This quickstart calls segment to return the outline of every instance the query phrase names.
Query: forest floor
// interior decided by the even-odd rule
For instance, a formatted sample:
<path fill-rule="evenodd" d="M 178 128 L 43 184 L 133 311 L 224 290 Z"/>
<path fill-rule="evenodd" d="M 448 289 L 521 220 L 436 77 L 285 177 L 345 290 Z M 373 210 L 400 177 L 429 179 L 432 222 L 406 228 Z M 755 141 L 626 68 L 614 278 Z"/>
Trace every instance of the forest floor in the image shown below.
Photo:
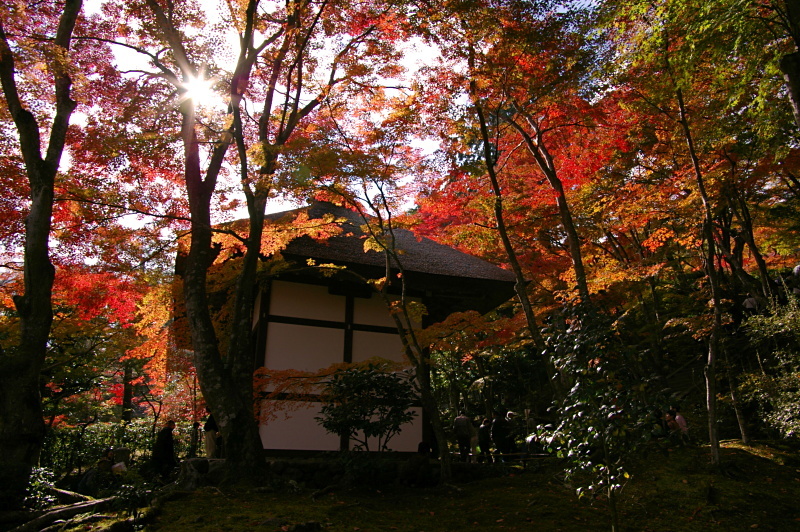
<path fill-rule="evenodd" d="M 335 491 L 313 499 L 311 491 L 265 493 L 207 488 L 166 501 L 144 530 L 153 531 L 228 531 L 251 530 L 277 531 L 378 532 L 388 531 L 427 532 L 464 530 L 497 531 L 581 531 L 610 529 L 610 511 L 604 497 L 578 499 L 573 486 L 567 485 L 555 459 L 547 459 L 544 465 L 506 476 L 462 484 L 421 489 L 397 488 Z M 619 496 L 621 530 L 650 531 L 753 530 L 800 531 L 800 452 L 782 443 L 757 443 L 748 448 L 730 440 L 722 443 L 723 473 L 715 472 L 710 464 L 708 447 L 699 446 L 654 450 L 631 465 L 631 477 Z"/>

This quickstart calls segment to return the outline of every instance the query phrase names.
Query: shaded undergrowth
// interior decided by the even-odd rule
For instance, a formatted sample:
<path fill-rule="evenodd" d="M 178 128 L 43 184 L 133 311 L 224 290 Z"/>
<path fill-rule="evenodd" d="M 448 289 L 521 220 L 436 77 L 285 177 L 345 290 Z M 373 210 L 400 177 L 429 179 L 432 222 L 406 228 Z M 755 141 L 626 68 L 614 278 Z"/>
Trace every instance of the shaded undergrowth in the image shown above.
<path fill-rule="evenodd" d="M 154 531 L 236 531 L 240 530 L 361 532 L 380 531 L 433 532 L 459 530 L 524 530 L 581 531 L 610 529 L 608 509 L 603 497 L 576 497 L 574 487 L 565 483 L 556 459 L 548 459 L 539 467 L 516 469 L 509 476 L 447 486 L 418 489 L 396 487 L 319 492 L 299 488 L 268 491 L 206 488 L 190 493 L 182 493 L 167 501 L 144 529 Z M 632 479 L 624 486 L 620 500 L 622 529 L 647 531 L 758 530 L 792 531 L 800 529 L 800 453 L 787 446 L 761 443 L 748 447 L 724 441 L 722 452 L 725 467 L 719 472 L 710 467 L 707 447 L 651 448 L 634 462 Z"/>

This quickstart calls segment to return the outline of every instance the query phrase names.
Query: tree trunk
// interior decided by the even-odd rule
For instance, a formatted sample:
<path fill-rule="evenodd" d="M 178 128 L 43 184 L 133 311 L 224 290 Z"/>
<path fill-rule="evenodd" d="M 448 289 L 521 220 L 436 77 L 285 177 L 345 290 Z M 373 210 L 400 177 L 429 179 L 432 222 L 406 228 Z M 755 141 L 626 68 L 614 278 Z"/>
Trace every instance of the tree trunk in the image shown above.
<path fill-rule="evenodd" d="M 0 491 L 0 508 L 13 509 L 20 507 L 32 468 L 37 466 L 45 432 L 40 393 L 40 371 L 44 362 L 53 314 L 51 300 L 55 271 L 49 256 L 49 246 L 55 178 L 64 148 L 68 124 L 76 103 L 70 98 L 71 80 L 60 61 L 54 61 L 55 111 L 45 157 L 41 153 L 40 127 L 33 114 L 26 110 L 18 94 L 15 75 L 15 58 L 7 40 L 3 22 L 0 18 L 0 78 L 7 107 L 16 127 L 30 188 L 30 206 L 25 225 L 24 266 L 24 293 L 13 298 L 21 321 L 19 345 L 0 353 L 3 362 L 0 371 Z M 66 0 L 53 44 L 67 55 L 73 31 L 83 0 Z"/>
<path fill-rule="evenodd" d="M 789 99 L 797 126 L 800 127 L 800 50 L 782 57 L 779 64 L 780 69 L 784 75 Z M 800 0 L 784 0 L 786 22 L 791 36 L 795 44 L 796 48 L 800 49 Z"/>
<path fill-rule="evenodd" d="M 727 355 L 727 350 L 725 359 L 726 365 L 726 374 L 730 391 L 730 395 L 740 432 L 742 444 L 746 445 L 750 445 L 750 438 L 747 430 L 746 419 L 736 389 L 736 384 Z"/>
<path fill-rule="evenodd" d="M 779 65 L 784 77 L 786 85 L 788 97 L 791 105 L 795 121 L 798 127 L 800 127 L 800 52 L 795 52 L 782 57 Z"/>
<path fill-rule="evenodd" d="M 191 222 L 192 232 L 184 279 L 184 293 L 195 358 L 195 362 L 201 390 L 208 403 L 223 436 L 228 478 L 233 479 L 258 481 L 263 475 L 263 450 L 253 407 L 251 365 L 249 382 L 243 387 L 243 379 L 229 371 L 233 367 L 241 367 L 231 361 L 224 365 L 219 348 L 219 344 L 211 316 L 206 288 L 208 270 L 216 253 L 212 245 L 212 232 L 210 214 L 210 206 L 216 175 L 209 175 L 203 180 L 200 170 L 198 141 L 194 128 L 194 114 L 189 110 L 185 110 L 183 133 L 186 164 L 185 173 L 192 217 Z M 221 159 L 227 146 L 218 145 L 214 154 Z M 242 335 L 240 330 L 232 330 L 231 335 Z M 250 334 L 249 326 L 244 334 Z"/>
<path fill-rule="evenodd" d="M 133 376 L 132 368 L 130 363 L 126 361 L 124 364 L 123 383 L 123 394 L 121 408 L 121 420 L 125 422 L 130 422 L 132 419 L 132 414 L 133 386 L 132 382 Z"/>
<path fill-rule="evenodd" d="M 502 190 L 496 173 L 494 156 L 492 152 L 486 117 L 477 95 L 477 84 L 473 79 L 470 83 L 470 91 L 472 102 L 479 124 L 481 134 L 483 157 L 489 179 L 494 201 L 493 210 L 497 231 L 512 270 L 515 276 L 515 293 L 523 311 L 529 333 L 539 352 L 545 345 L 539 329 L 527 291 L 527 283 L 505 223 Z M 562 387 L 557 379 L 555 369 L 550 360 L 543 360 L 548 380 L 556 397 L 563 397 Z M 471 68 L 475 68 L 474 48 L 470 48 L 469 64 Z"/>
<path fill-rule="evenodd" d="M 529 132 L 513 119 L 508 119 L 509 124 L 522 136 L 528 150 L 531 154 L 553 190 L 556 192 L 557 206 L 562 225 L 567 236 L 568 251 L 573 265 L 573 271 L 576 277 L 576 285 L 579 297 L 584 301 L 589 301 L 590 296 L 578 233 L 575 225 L 563 185 L 556 171 L 554 163 L 549 151 L 542 141 L 541 136 L 537 128 L 535 138 Z M 534 125 L 530 117 L 526 117 L 531 125 Z"/>
<path fill-rule="evenodd" d="M 704 217 L 703 228 L 703 233 L 707 246 L 705 260 L 705 270 L 711 289 L 713 312 L 713 327 L 709 342 L 708 358 L 704 372 L 706 382 L 707 398 L 708 426 L 712 465 L 719 466 L 720 462 L 716 407 L 716 367 L 722 330 L 721 294 L 715 263 L 716 253 L 713 226 L 713 218 L 710 200 L 706 191 L 704 180 L 699 161 L 692 137 L 687 114 L 681 89 L 677 89 L 676 94 L 680 112 L 680 122 L 684 135 L 694 171 L 697 185 L 702 200 Z"/>
<path fill-rule="evenodd" d="M 200 151 L 194 103 L 189 99 L 181 105 L 182 123 L 181 133 L 184 149 L 184 174 L 191 215 L 191 236 L 184 277 L 184 295 L 199 385 L 223 436 L 228 480 L 257 482 L 263 478 L 264 465 L 263 450 L 253 404 L 253 366 L 250 357 L 250 311 L 252 307 L 254 270 L 260 248 L 253 241 L 260 243 L 260 233 L 251 237 L 244 263 L 245 269 L 237 285 L 235 321 L 230 332 L 231 338 L 229 356 L 223 361 L 209 305 L 207 290 L 207 275 L 217 251 L 212 244 L 211 201 L 227 150 L 236 137 L 242 134 L 241 127 L 229 126 L 215 143 L 203 174 L 200 159 Z M 230 87 L 231 107 L 236 113 L 257 55 L 251 47 L 254 28 L 255 2 L 248 2 L 246 28 L 241 38 L 242 46 Z M 183 45 L 181 34 L 156 0 L 146 0 L 169 47 L 178 60 L 184 79 L 198 74 Z M 181 83 L 176 77 L 172 81 L 180 91 Z M 242 162 L 245 169 L 242 179 L 247 179 L 245 158 Z"/>

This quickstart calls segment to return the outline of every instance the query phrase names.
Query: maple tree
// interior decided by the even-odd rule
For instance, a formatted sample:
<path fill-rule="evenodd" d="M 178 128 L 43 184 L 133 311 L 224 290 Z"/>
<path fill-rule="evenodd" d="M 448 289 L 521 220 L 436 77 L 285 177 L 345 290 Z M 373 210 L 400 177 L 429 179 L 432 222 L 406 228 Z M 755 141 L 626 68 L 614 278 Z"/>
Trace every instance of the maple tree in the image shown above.
<path fill-rule="evenodd" d="M 449 189 L 457 202 L 472 197 L 490 219 L 479 224 L 493 228 L 505 252 L 504 258 L 517 277 L 517 296 L 527 320 L 528 335 L 540 351 L 543 344 L 525 277 L 534 253 L 563 254 L 571 263 L 570 271 L 562 269 L 555 276 L 564 297 L 589 300 L 590 294 L 582 240 L 570 206 L 581 187 L 601 169 L 619 143 L 624 142 L 609 121 L 602 98 L 599 104 L 590 102 L 591 87 L 585 87 L 590 62 L 573 13 L 555 13 L 551 4 L 533 6 L 516 2 L 463 5 L 453 3 L 454 22 L 440 22 L 449 29 L 434 33 L 433 39 L 450 38 L 441 67 L 433 69 L 432 77 L 448 81 L 448 93 L 439 101 L 433 89 L 425 92 L 431 114 L 442 112 L 440 106 L 455 106 L 447 114 L 454 117 L 454 123 L 442 127 L 442 136 L 453 156 L 452 162 L 461 174 L 457 180 L 450 177 L 443 186 L 434 184 L 423 201 L 423 215 L 428 226 L 443 213 L 440 204 Z M 545 227 L 538 221 L 536 234 L 526 235 L 533 209 L 543 211 L 541 217 L 557 216 L 561 224 Z M 568 382 L 554 378 L 556 371 L 550 367 L 551 383 L 558 392 Z M 481 180 L 488 181 L 492 199 L 480 196 Z M 452 99 L 452 92 L 463 94 L 470 107 L 463 107 L 464 99 Z M 452 218 L 439 220 L 438 227 L 452 224 Z M 552 266 L 555 261 L 543 259 Z"/>
<path fill-rule="evenodd" d="M 725 63 L 718 62 L 713 70 L 703 68 L 719 57 L 719 48 L 706 46 L 697 53 L 697 36 L 676 22 L 696 15 L 691 5 L 664 2 L 653 6 L 629 6 L 629 10 L 620 10 L 620 17 L 625 17 L 629 38 L 639 45 L 635 52 L 627 52 L 631 70 L 646 69 L 656 82 L 646 86 L 630 81 L 645 101 L 659 112 L 668 130 L 673 132 L 673 142 L 684 141 L 685 153 L 680 155 L 682 168 L 676 170 L 685 176 L 685 184 L 698 193 L 702 216 L 695 223 L 700 230 L 696 237 L 701 241 L 702 263 L 709 285 L 713 311 L 713 320 L 708 328 L 708 354 L 706 368 L 707 405 L 713 464 L 719 464 L 716 425 L 717 358 L 729 356 L 722 348 L 723 326 L 728 318 L 723 315 L 724 266 L 728 266 L 737 282 L 757 300 L 764 301 L 774 293 L 766 272 L 766 265 L 756 244 L 748 203 L 738 191 L 736 176 L 738 155 L 731 155 L 754 143 L 734 127 L 728 130 L 708 128 L 709 124 L 723 125 L 726 114 L 732 117 L 738 100 L 719 101 L 708 91 L 718 83 L 719 75 L 741 62 L 728 56 Z M 728 220 L 739 218 L 741 231 L 747 244 L 756 255 L 761 289 L 742 265 L 741 254 L 731 244 L 733 232 Z M 700 108 L 716 110 L 716 121 L 698 118 Z M 738 417 L 742 420 L 732 382 L 731 393 Z M 733 179 L 725 179 L 720 169 L 726 167 Z M 741 420 L 743 439 L 747 439 Z M 727 36 L 720 34 L 719 39 L 725 41 Z M 659 31 L 650 31 L 656 25 Z"/>
<path fill-rule="evenodd" d="M 6 501 L 17 496 L 43 435 L 39 379 L 44 377 L 46 418 L 55 426 L 69 410 L 83 416 L 82 397 L 100 398 L 128 414 L 197 418 L 194 375 L 226 438 L 232 475 L 257 475 L 261 446 L 254 407 L 265 418 L 279 414 L 257 400 L 316 389 L 331 372 L 253 375 L 251 333 L 254 285 L 285 267 L 280 260 L 262 261 L 301 234 L 322 240 L 338 232 L 335 220 L 266 220 L 265 205 L 278 194 L 333 200 L 362 212 L 368 249 L 386 252 L 386 275 L 367 281 L 391 307 L 438 440 L 446 441 L 445 412 L 468 395 L 488 411 L 501 403 L 549 402 L 542 389 L 549 382 L 566 413 L 572 387 L 589 364 L 648 386 L 625 395 L 609 388 L 607 400 L 633 400 L 666 382 L 664 375 L 706 351 L 709 437 L 715 450 L 716 398 L 727 393 L 746 441 L 737 367 L 756 363 L 748 349 L 729 349 L 748 316 L 741 303 L 751 298 L 759 311 L 771 300 L 786 300 L 794 277 L 774 278 L 795 258 L 799 189 L 797 140 L 797 90 L 797 2 L 672 2 L 589 3 L 495 1 L 439 2 L 430 5 L 291 1 L 282 5 L 251 0 L 225 3 L 219 16 L 192 2 L 106 2 L 99 13 L 82 15 L 80 0 L 29 5 L 10 2 L 0 23 L 0 76 L 5 98 L 0 110 L 1 154 L 0 240 L 4 251 L 2 411 L 5 421 L 0 436 Z M 405 299 L 402 251 L 394 248 L 392 231 L 411 222 L 422 233 L 507 266 L 517 275 L 517 301 L 493 316 L 458 315 L 424 331 L 412 326 L 423 309 Z M 398 44 L 413 31 L 438 48 L 442 60 L 427 65 L 413 82 L 401 81 Z M 570 351 L 570 334 L 579 324 L 632 350 L 621 357 L 608 350 Z M 173 286 L 163 280 L 177 239 L 183 239 L 177 266 L 183 277 Z M 424 162 L 410 139 L 436 135 L 437 154 Z M 139 63 L 111 62 L 110 46 L 138 54 Z M 205 102 L 193 90 L 197 81 L 213 87 L 222 101 Z M 173 296 L 183 292 L 186 320 L 172 321 Z M 192 352 L 175 342 L 176 325 L 192 335 Z M 418 207 L 411 216 L 399 216 L 414 191 Z M 571 315 L 574 301 L 592 302 L 592 311 Z M 564 432 L 582 430 L 565 416 Z M 583 18 L 595 8 L 600 19 Z"/>
<path fill-rule="evenodd" d="M 255 284 L 260 255 L 272 252 L 263 245 L 266 202 L 275 192 L 284 152 L 295 134 L 332 92 L 352 86 L 357 91 L 385 70 L 376 59 L 391 60 L 396 29 L 392 25 L 398 15 L 393 5 L 290 2 L 283 6 L 252 1 L 228 4 L 223 23 L 238 33 L 238 56 L 232 69 L 226 72 L 214 58 L 217 33 L 205 40 L 196 32 L 206 24 L 201 11 L 189 3 L 169 4 L 148 0 L 128 7 L 129 13 L 145 21 L 129 45 L 143 53 L 155 70 L 149 80 L 158 80 L 166 94 L 178 95 L 176 110 L 180 120 L 175 137 L 182 143 L 182 170 L 191 218 L 190 242 L 183 272 L 184 295 L 200 385 L 225 438 L 230 474 L 239 477 L 257 476 L 261 444 L 253 411 L 253 386 L 250 320 L 254 301 L 251 287 Z M 212 207 L 227 176 L 235 177 L 245 198 L 248 216 L 247 228 L 238 235 L 243 251 L 227 335 L 227 353 L 224 357 L 208 304 L 207 272 L 214 262 Z M 216 79 L 226 96 L 227 110 L 214 116 L 201 114 L 198 103 L 188 96 L 188 82 L 206 76 Z M 170 52 L 163 56 L 157 51 L 164 45 Z"/>
<path fill-rule="evenodd" d="M 21 4 L 3 6 L 7 13 L 0 23 L 0 80 L 5 98 L 5 109 L 13 122 L 18 138 L 22 162 L 17 167 L 26 178 L 29 188 L 29 204 L 25 225 L 24 256 L 24 291 L 14 299 L 21 326 L 17 345 L 3 349 L 3 376 L 0 385 L 2 396 L 3 421 L 0 437 L 0 482 L 2 486 L 1 505 L 14 508 L 18 506 L 31 469 L 36 465 L 44 433 L 44 429 L 38 385 L 52 320 L 51 293 L 55 272 L 49 258 L 48 246 L 56 175 L 63 155 L 70 118 L 77 105 L 71 94 L 72 82 L 70 66 L 66 59 L 82 2 L 77 0 L 64 3 L 63 10 L 55 4 L 40 5 L 36 9 L 41 13 L 46 11 L 48 16 L 38 16 L 33 20 L 41 25 L 42 34 L 54 36 L 41 42 L 26 37 L 37 33 L 27 26 L 32 14 L 31 7 Z M 49 82 L 50 94 L 43 101 L 52 103 L 52 116 L 41 112 L 31 94 L 24 92 L 25 86 L 18 74 L 19 49 L 36 51 L 46 66 L 45 79 Z M 41 138 L 44 134 L 49 137 L 46 154 L 42 154 Z"/>
<path fill-rule="evenodd" d="M 108 42 L 118 27 L 95 12 L 86 11 L 81 1 L 3 4 L 5 14 L 0 25 L 0 77 L 5 97 L 0 111 L 4 132 L 0 155 L 3 161 L 0 177 L 7 192 L 1 204 L 3 256 L 7 289 L 18 291 L 6 307 L 10 323 L 4 347 L 3 417 L 9 421 L 2 426 L 4 496 L 12 507 L 23 492 L 25 471 L 36 463 L 44 432 L 39 385 L 42 369 L 51 369 L 48 357 L 58 357 L 58 350 L 76 355 L 82 350 L 70 339 L 116 336 L 108 327 L 119 328 L 128 323 L 135 298 L 130 291 L 140 272 L 163 259 L 164 235 L 159 224 L 131 226 L 130 219 L 147 214 L 162 214 L 161 220 L 171 220 L 176 210 L 163 182 L 141 181 L 143 169 L 156 166 L 147 152 L 134 150 L 142 145 L 139 126 L 126 122 L 134 87 L 114 65 Z M 54 314 L 52 296 L 54 285 L 58 291 L 56 315 L 59 331 L 49 339 Z M 163 175 L 163 171 L 150 171 L 149 176 Z M 138 193 L 153 194 L 136 199 Z M 96 350 L 82 352 L 90 357 Z M 97 286 L 105 280 L 109 287 Z"/>

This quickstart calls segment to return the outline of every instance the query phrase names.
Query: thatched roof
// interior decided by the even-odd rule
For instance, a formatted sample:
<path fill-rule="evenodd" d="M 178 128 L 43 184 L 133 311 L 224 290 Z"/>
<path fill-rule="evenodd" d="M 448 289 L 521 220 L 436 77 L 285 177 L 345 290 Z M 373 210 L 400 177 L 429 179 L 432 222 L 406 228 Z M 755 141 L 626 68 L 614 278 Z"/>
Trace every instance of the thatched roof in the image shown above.
<path fill-rule="evenodd" d="M 477 257 L 465 253 L 427 238 L 418 238 L 411 231 L 403 229 L 395 229 L 393 233 L 400 260 L 406 272 L 412 272 L 466 279 L 478 279 L 507 282 L 515 282 L 513 273 Z M 270 215 L 274 220 L 306 209 L 310 219 L 320 219 L 327 214 L 332 214 L 338 219 L 347 219 L 346 223 L 342 224 L 343 233 L 324 241 L 316 241 L 309 237 L 303 237 L 293 240 L 282 254 L 312 258 L 319 261 L 365 265 L 383 268 L 385 264 L 385 253 L 371 250 L 365 252 L 364 247 L 365 235 L 361 228 L 365 223 L 357 212 L 325 202 L 315 202 L 309 207 Z"/>

